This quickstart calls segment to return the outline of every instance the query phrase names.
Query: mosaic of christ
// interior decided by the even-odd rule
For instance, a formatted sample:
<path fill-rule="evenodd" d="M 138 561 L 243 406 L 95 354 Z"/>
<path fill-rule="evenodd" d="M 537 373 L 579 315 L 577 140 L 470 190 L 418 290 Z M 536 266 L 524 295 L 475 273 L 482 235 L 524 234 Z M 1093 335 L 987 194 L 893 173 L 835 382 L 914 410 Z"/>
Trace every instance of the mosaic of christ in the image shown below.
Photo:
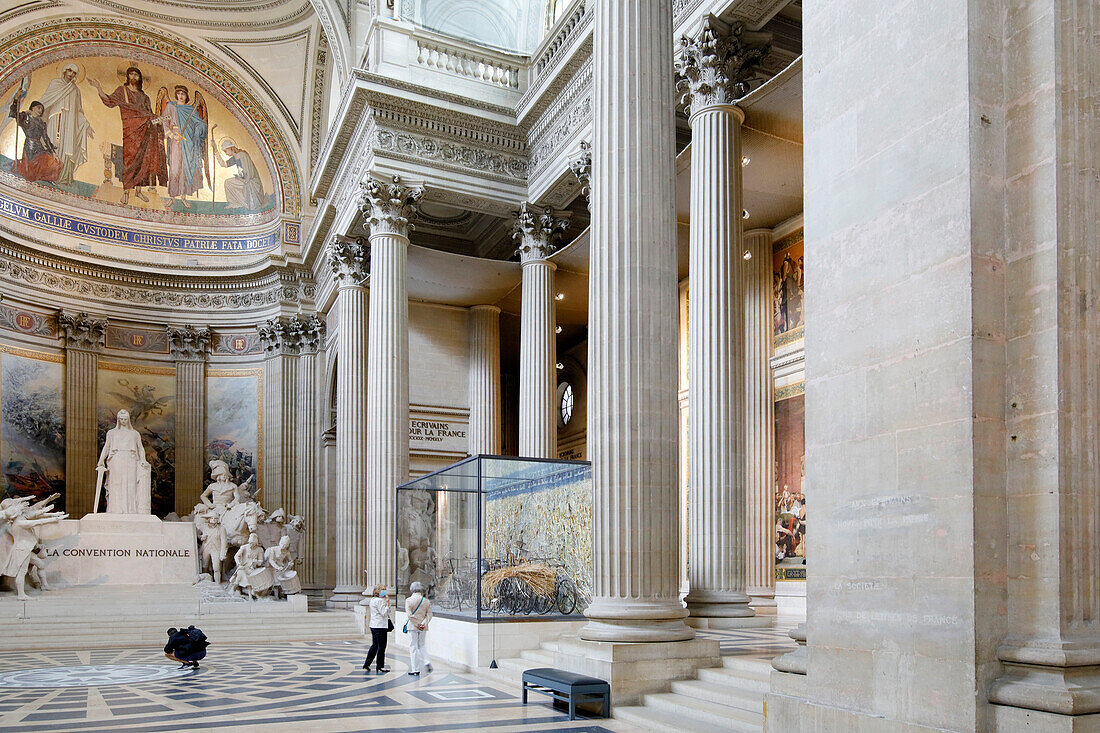
<path fill-rule="evenodd" d="M 177 74 L 151 64 L 108 57 L 83 57 L 50 64 L 19 77 L 0 97 L 4 107 L 0 123 L 0 171 L 7 171 L 38 192 L 70 194 L 103 211 L 102 203 L 113 205 L 109 212 L 124 215 L 136 208 L 174 213 L 238 217 L 258 214 L 275 208 L 272 174 L 253 135 L 214 95 Z"/>

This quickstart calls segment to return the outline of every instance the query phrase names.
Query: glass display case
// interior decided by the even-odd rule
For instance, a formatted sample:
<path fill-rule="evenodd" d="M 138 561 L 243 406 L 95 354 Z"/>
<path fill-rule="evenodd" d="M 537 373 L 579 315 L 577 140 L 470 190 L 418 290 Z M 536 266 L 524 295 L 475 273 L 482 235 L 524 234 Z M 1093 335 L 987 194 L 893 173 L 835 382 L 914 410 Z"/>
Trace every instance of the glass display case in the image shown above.
<path fill-rule="evenodd" d="M 398 487 L 396 509 L 398 608 L 402 608 L 412 582 L 423 583 L 436 615 L 475 621 L 575 617 L 581 615 L 590 601 L 592 585 L 592 493 L 591 466 L 588 462 L 526 459 L 491 456 L 474 456 Z"/>

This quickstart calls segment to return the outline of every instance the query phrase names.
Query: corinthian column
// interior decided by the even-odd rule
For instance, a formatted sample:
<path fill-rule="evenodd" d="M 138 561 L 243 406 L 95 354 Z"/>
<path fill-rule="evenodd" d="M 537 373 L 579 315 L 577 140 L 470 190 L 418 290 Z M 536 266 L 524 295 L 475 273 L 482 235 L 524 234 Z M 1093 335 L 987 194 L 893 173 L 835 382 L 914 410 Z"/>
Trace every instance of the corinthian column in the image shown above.
<path fill-rule="evenodd" d="M 205 366 L 211 338 L 210 330 L 206 328 L 197 329 L 189 325 L 181 328 L 167 327 L 170 352 L 176 364 L 177 428 L 176 432 L 174 505 L 176 514 L 182 517 L 191 513 L 203 490 L 205 431 Z"/>
<path fill-rule="evenodd" d="M 263 500 L 269 511 L 281 507 L 289 510 L 296 502 L 295 469 L 297 430 L 296 382 L 298 366 L 299 338 L 296 321 L 279 318 L 264 322 L 257 327 L 266 355 L 264 397 L 265 430 L 264 435 L 265 452 L 264 487 Z"/>
<path fill-rule="evenodd" d="M 497 455 L 501 452 L 501 383 L 500 360 L 500 308 L 488 304 L 470 307 L 468 316 L 469 348 L 469 393 L 470 411 L 467 452 L 472 455 L 484 454 Z"/>
<path fill-rule="evenodd" d="M 367 566 L 367 413 L 364 387 L 367 374 L 367 335 L 368 297 L 365 285 L 368 275 L 369 256 L 365 243 L 334 240 L 329 244 L 328 257 L 337 291 L 334 309 L 338 323 L 336 379 L 336 494 L 335 527 L 336 584 L 328 605 L 345 607 L 357 604 L 365 587 L 364 572 Z"/>
<path fill-rule="evenodd" d="M 746 591 L 745 567 L 747 451 L 744 289 L 742 279 L 742 199 L 740 126 L 745 114 L 732 103 L 742 89 L 738 76 L 752 54 L 726 26 L 710 16 L 696 39 L 683 38 L 676 66 L 680 79 L 677 86 L 689 107 L 692 141 L 689 277 L 690 291 L 688 404 L 690 447 L 688 473 L 689 507 L 689 593 L 686 600 L 693 616 L 735 618 L 754 616 Z"/>
<path fill-rule="evenodd" d="M 744 234 L 744 249 L 749 258 L 742 261 L 742 277 L 744 285 L 745 329 L 745 422 L 747 453 L 746 467 L 747 513 L 746 538 L 747 566 L 747 593 L 756 598 L 775 598 L 775 507 L 774 478 L 775 452 L 774 383 L 770 365 L 771 350 L 773 297 L 771 248 L 772 236 L 769 230 L 757 230 Z"/>
<path fill-rule="evenodd" d="M 557 243 L 569 220 L 555 217 L 551 209 L 539 212 L 525 202 L 517 214 L 513 235 L 519 244 L 517 251 L 522 264 L 521 338 L 520 345 L 519 456 L 533 458 L 556 458 L 556 419 L 554 407 L 556 344 L 554 301 L 554 273 L 557 267 L 546 259 L 555 251 Z"/>
<path fill-rule="evenodd" d="M 295 447 L 295 483 L 297 490 L 294 503 L 286 508 L 289 512 L 303 516 L 305 521 L 304 562 L 300 569 L 303 584 L 308 587 L 319 588 L 324 581 L 324 513 L 321 490 L 323 484 L 319 467 L 322 434 L 318 395 L 318 352 L 323 346 L 326 324 L 316 315 L 296 318 L 300 354 L 298 363 L 296 392 L 297 400 L 297 441 Z"/>
<path fill-rule="evenodd" d="M 676 318 L 677 279 L 674 198 L 674 128 L 671 0 L 620 0 L 597 3 L 594 34 L 594 119 L 589 361 L 589 443 L 593 468 L 594 510 L 594 600 L 585 612 L 590 622 L 579 631 L 584 640 L 621 642 L 673 641 L 691 639 L 695 633 L 683 622 L 687 612 L 679 600 L 677 564 L 678 551 Z"/>
<path fill-rule="evenodd" d="M 96 481 L 97 441 L 96 406 L 97 390 L 98 356 L 104 345 L 108 320 L 94 318 L 85 313 L 71 313 L 61 310 L 58 319 L 65 348 L 65 381 L 66 473 L 64 509 L 75 518 L 94 511 L 93 504 Z"/>
<path fill-rule="evenodd" d="M 394 587 L 396 582 L 395 488 L 409 479 L 409 354 L 407 268 L 409 220 L 424 192 L 424 188 L 404 186 L 397 176 L 390 184 L 371 179 L 365 183 L 361 208 L 370 227 L 371 279 L 368 367 L 367 371 L 368 447 L 367 479 L 368 491 L 367 581 Z"/>

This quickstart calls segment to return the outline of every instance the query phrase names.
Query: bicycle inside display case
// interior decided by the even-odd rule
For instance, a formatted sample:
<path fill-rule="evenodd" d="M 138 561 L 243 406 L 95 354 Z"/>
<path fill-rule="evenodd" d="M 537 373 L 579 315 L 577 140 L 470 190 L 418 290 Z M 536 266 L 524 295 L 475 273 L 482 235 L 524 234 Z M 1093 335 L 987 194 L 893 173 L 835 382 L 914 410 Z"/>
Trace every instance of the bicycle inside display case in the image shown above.
<path fill-rule="evenodd" d="M 398 487 L 396 509 L 398 608 L 403 608 L 410 584 L 418 580 L 426 589 L 435 615 L 473 621 L 485 621 L 579 617 L 590 602 L 592 587 L 592 493 L 591 466 L 588 462 L 526 459 L 492 456 L 474 456 Z"/>

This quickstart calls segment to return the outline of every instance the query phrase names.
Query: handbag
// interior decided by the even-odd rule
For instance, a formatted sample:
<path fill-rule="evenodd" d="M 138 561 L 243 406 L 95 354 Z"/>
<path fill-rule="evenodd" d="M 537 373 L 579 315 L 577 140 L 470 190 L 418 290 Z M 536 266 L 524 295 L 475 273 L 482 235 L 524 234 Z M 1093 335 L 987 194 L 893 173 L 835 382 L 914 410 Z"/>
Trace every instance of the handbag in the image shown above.
<path fill-rule="evenodd" d="M 423 601 L 423 595 L 420 602 L 417 605 L 413 612 L 408 616 L 414 615 L 419 608 Z M 408 633 L 408 621 L 407 619 L 402 629 L 403 633 Z"/>
<path fill-rule="evenodd" d="M 387 633 L 393 631 L 395 627 L 392 619 L 387 619 Z"/>

